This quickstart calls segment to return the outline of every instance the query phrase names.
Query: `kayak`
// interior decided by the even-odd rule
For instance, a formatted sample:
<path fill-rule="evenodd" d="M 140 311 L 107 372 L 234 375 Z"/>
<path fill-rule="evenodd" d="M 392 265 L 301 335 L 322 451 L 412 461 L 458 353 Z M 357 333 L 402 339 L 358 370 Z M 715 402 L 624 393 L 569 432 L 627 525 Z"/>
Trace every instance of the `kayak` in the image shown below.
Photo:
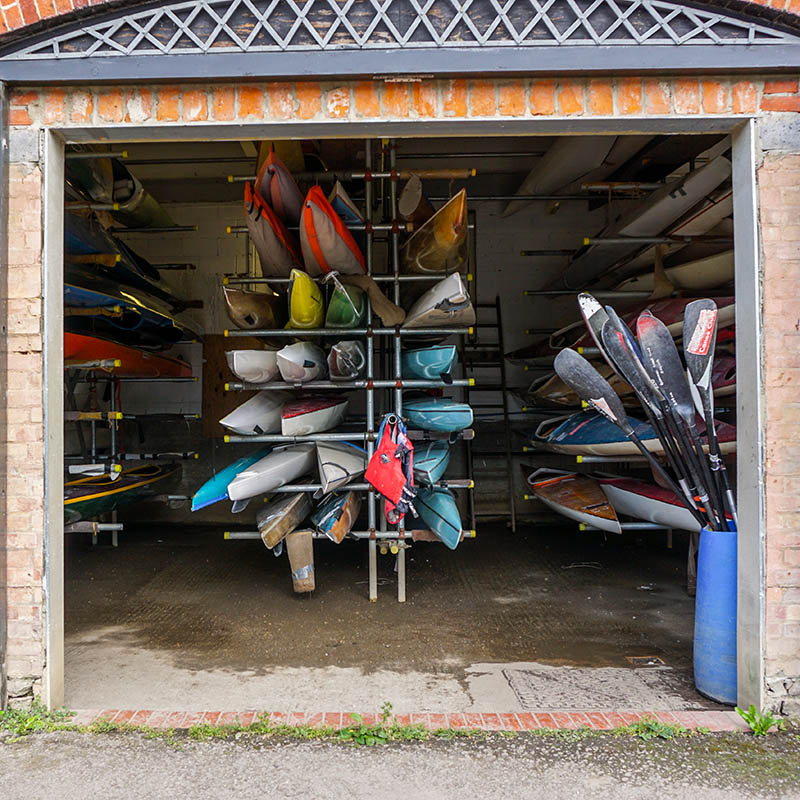
<path fill-rule="evenodd" d="M 281 431 L 283 436 L 306 436 L 314 433 L 323 432 L 334 428 L 344 420 L 348 405 L 348 398 L 328 395 L 304 398 L 286 403 L 282 411 Z"/>
<path fill-rule="evenodd" d="M 312 508 L 310 492 L 299 492 L 295 494 L 281 494 L 256 514 L 256 524 L 263 542 L 268 549 L 272 549 L 290 533 L 302 524 L 311 512 Z"/>
<path fill-rule="evenodd" d="M 316 465 L 316 450 L 313 443 L 288 446 L 290 447 L 276 449 L 238 474 L 228 486 L 228 496 L 233 501 L 246 500 L 260 494 L 267 494 L 311 472 Z"/>
<path fill-rule="evenodd" d="M 456 272 L 437 283 L 420 297 L 412 306 L 407 315 L 402 327 L 409 328 L 449 326 L 454 325 L 471 326 L 475 324 L 475 312 L 468 292 L 460 273 Z"/>
<path fill-rule="evenodd" d="M 337 214 L 347 226 L 354 225 L 364 225 L 365 221 L 363 216 L 356 205 L 351 199 L 341 183 L 337 179 L 331 192 L 327 197 L 332 207 Z M 362 253 L 366 251 L 366 232 L 362 230 L 351 230 L 351 235 L 359 247 Z"/>
<path fill-rule="evenodd" d="M 229 318 L 239 329 L 276 329 L 284 326 L 286 318 L 284 298 L 270 291 L 251 291 L 223 285 L 223 292 Z"/>
<path fill-rule="evenodd" d="M 329 302 L 325 319 L 325 327 L 332 328 L 357 328 L 366 326 L 367 310 L 368 306 L 366 293 L 358 287 L 337 285 L 334 289 Z"/>
<path fill-rule="evenodd" d="M 223 426 L 235 434 L 242 435 L 259 435 L 275 433 L 281 430 L 281 413 L 283 405 L 290 399 L 289 393 L 280 391 L 262 390 L 255 394 L 224 417 L 218 421 Z"/>
<path fill-rule="evenodd" d="M 317 531 L 324 534 L 335 543 L 339 544 L 351 530 L 358 516 L 361 505 L 361 498 L 360 493 L 352 491 L 334 493 L 324 500 L 311 516 L 311 522 Z"/>
<path fill-rule="evenodd" d="M 299 225 L 303 201 L 303 196 L 289 171 L 274 151 L 270 151 L 260 168 L 254 184 L 254 190 L 266 202 L 285 225 L 294 226 Z"/>
<path fill-rule="evenodd" d="M 536 472 L 528 477 L 528 484 L 538 499 L 551 509 L 571 520 L 608 532 L 620 534 L 622 530 L 616 513 L 597 481 L 587 476 L 575 473 L 548 477 L 540 480 L 535 480 Z"/>
<path fill-rule="evenodd" d="M 258 253 L 262 277 L 289 277 L 291 269 L 302 267 L 302 258 L 298 243 L 266 201 L 247 182 L 244 191 L 244 207 L 249 235 Z"/>
<path fill-rule="evenodd" d="M 452 272 L 464 270 L 468 262 L 467 243 L 467 213 L 466 190 L 462 189 L 445 204 L 406 241 L 401 249 L 402 265 L 408 271 L 419 273 L 442 272 Z"/>
<path fill-rule="evenodd" d="M 323 379 L 326 374 L 326 357 L 321 348 L 314 344 L 307 342 L 297 342 L 283 348 L 277 352 L 276 356 L 278 368 L 284 381 L 288 383 L 303 383 L 317 379 Z"/>
<path fill-rule="evenodd" d="M 119 207 L 111 212 L 113 218 L 126 227 L 174 227 L 175 223 L 170 216 L 160 205 L 150 193 L 145 190 L 140 180 L 130 172 L 124 164 L 118 159 L 112 159 L 112 166 L 114 182 L 113 187 L 113 201 Z"/>
<path fill-rule="evenodd" d="M 573 406 L 580 405 L 580 400 L 571 388 L 556 374 L 542 376 L 534 380 L 525 394 L 531 398 L 531 404 L 535 405 L 541 402 Z M 605 362 L 598 363 L 592 362 L 592 364 L 601 376 L 605 378 L 609 384 L 619 396 L 624 397 L 633 393 L 633 389 Z"/>
<path fill-rule="evenodd" d="M 362 344 L 357 341 L 342 341 L 333 345 L 327 359 L 329 374 L 332 381 L 353 381 L 363 374 L 366 366 L 366 358 Z"/>
<path fill-rule="evenodd" d="M 723 156 L 719 156 L 680 179 L 668 182 L 664 187 L 653 192 L 634 208 L 606 227 L 598 236 L 607 238 L 642 237 L 657 236 L 666 230 L 731 176 L 731 162 Z M 642 245 L 634 242 L 624 243 L 584 248 L 572 261 L 566 269 L 563 278 L 565 285 L 572 287 L 582 287 L 604 273 L 616 263 L 640 249 Z"/>
<path fill-rule="evenodd" d="M 300 224 L 300 243 L 306 269 L 310 276 L 317 276 L 335 270 L 344 274 L 362 274 L 366 272 L 364 256 L 349 230 L 332 206 L 320 186 L 314 186 L 309 191 L 304 202 Z"/>
<path fill-rule="evenodd" d="M 109 205 L 113 203 L 114 177 L 111 158 L 105 157 L 94 157 L 90 158 L 67 158 L 64 163 L 65 181 L 74 191 L 78 195 L 95 203 Z M 86 151 L 91 152 L 93 148 Z"/>
<path fill-rule="evenodd" d="M 421 519 L 428 527 L 449 549 L 454 550 L 457 546 L 461 539 L 462 525 L 460 515 L 453 495 L 449 490 L 442 488 L 429 489 L 424 487 L 419 489 L 413 503 Z"/>
<path fill-rule="evenodd" d="M 272 448 L 268 446 L 260 449 L 249 455 L 238 459 L 217 473 L 200 487 L 192 498 L 191 511 L 197 511 L 222 500 L 228 499 L 227 489 L 230 482 L 242 471 L 271 452 Z"/>
<path fill-rule="evenodd" d="M 168 493 L 176 488 L 180 482 L 182 471 L 181 465 L 177 463 L 143 465 L 108 475 L 84 477 L 64 483 L 64 521 L 70 523 L 85 519 L 90 519 L 156 495 Z"/>
<path fill-rule="evenodd" d="M 731 355 L 718 354 L 715 358 L 712 368 L 711 379 L 711 385 L 713 392 L 716 397 L 725 397 L 736 393 L 736 357 Z"/>
<path fill-rule="evenodd" d="M 362 448 L 348 442 L 316 442 L 317 462 L 320 482 L 322 487 L 321 491 L 323 495 L 343 486 L 360 476 L 366 468 L 366 451 Z"/>
<path fill-rule="evenodd" d="M 717 288 L 731 282 L 734 278 L 734 250 L 729 250 L 697 260 L 666 268 L 665 273 L 666 278 L 676 289 L 693 291 Z M 627 278 L 615 288 L 619 291 L 652 291 L 654 287 L 654 272 L 649 272 Z"/>
<path fill-rule="evenodd" d="M 400 193 L 398 201 L 398 212 L 403 220 L 421 226 L 431 218 L 435 213 L 433 208 L 424 193 L 421 180 L 418 175 L 412 174 Z"/>
<path fill-rule="evenodd" d="M 275 379 L 279 374 L 277 362 L 277 351 L 265 349 L 257 350 L 235 350 L 226 352 L 226 359 L 231 372 L 243 382 L 254 384 L 266 383 Z"/>
<path fill-rule="evenodd" d="M 292 269 L 290 275 L 290 281 L 288 290 L 289 304 L 289 320 L 284 327 L 292 329 L 314 329 L 322 326 L 324 317 L 324 304 L 319 287 L 307 273 L 297 269 Z"/>
<path fill-rule="evenodd" d="M 191 365 L 181 359 L 151 352 L 146 352 L 98 337 L 66 332 L 64 336 L 64 361 L 67 366 L 103 361 L 107 362 L 119 361 L 121 365 L 102 368 L 118 377 L 181 378 L 189 378 L 193 375 Z"/>
<path fill-rule="evenodd" d="M 420 484 L 431 486 L 440 480 L 448 467 L 450 458 L 450 449 L 448 443 L 444 441 L 422 442 L 414 448 L 413 470 L 415 479 Z"/>
<path fill-rule="evenodd" d="M 403 414 L 407 419 L 410 426 L 425 430 L 448 432 L 454 432 L 463 430 L 473 423 L 473 413 L 469 405 L 444 398 L 426 398 L 403 403 Z"/>
<path fill-rule="evenodd" d="M 605 495 L 617 513 L 638 519 L 664 525 L 670 528 L 695 532 L 700 532 L 700 525 L 679 497 L 668 489 L 642 481 L 626 478 L 599 478 L 598 482 Z"/>
<path fill-rule="evenodd" d="M 440 380 L 443 375 L 450 375 L 456 360 L 456 347 L 452 345 L 442 345 L 404 351 L 401 356 L 402 376 L 407 379 Z"/>

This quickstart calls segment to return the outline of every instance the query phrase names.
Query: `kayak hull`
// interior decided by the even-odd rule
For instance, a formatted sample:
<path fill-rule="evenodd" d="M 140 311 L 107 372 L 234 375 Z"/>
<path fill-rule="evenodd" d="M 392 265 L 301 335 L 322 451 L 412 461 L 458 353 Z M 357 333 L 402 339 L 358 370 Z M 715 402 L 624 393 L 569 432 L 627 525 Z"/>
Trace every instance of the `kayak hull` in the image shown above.
<path fill-rule="evenodd" d="M 306 398 L 293 402 L 287 403 L 283 408 L 282 414 L 281 431 L 283 436 L 304 436 L 329 430 L 340 424 L 345 418 L 348 405 L 348 399 L 344 397 L 332 397 L 328 395 L 316 398 Z"/>
<path fill-rule="evenodd" d="M 608 532 L 621 534 L 621 527 L 614 509 L 597 481 L 586 476 L 574 473 L 539 480 L 531 480 L 531 475 L 528 480 L 529 486 L 540 501 L 561 515 L 576 522 Z"/>
<path fill-rule="evenodd" d="M 468 261 L 467 248 L 467 213 L 466 190 L 462 189 L 417 230 L 411 236 L 402 248 L 402 263 L 405 270 L 416 273 L 452 272 L 465 270 Z"/>
<path fill-rule="evenodd" d="M 321 327 L 324 319 L 324 302 L 319 288 L 309 275 L 299 269 L 293 269 L 290 274 L 289 295 L 289 320 L 285 327 L 292 329 L 312 329 Z"/>
<path fill-rule="evenodd" d="M 366 358 L 362 343 L 355 341 L 342 341 L 333 345 L 327 359 L 329 374 L 332 381 L 353 381 L 363 374 L 366 366 Z"/>
<path fill-rule="evenodd" d="M 602 490 L 617 513 L 634 518 L 664 525 L 669 528 L 698 532 L 702 527 L 676 495 L 669 490 L 641 481 L 629 479 L 601 479 L 599 483 Z"/>
<path fill-rule="evenodd" d="M 191 511 L 197 511 L 223 500 L 228 499 L 227 489 L 230 482 L 242 471 L 271 452 L 271 446 L 260 449 L 248 456 L 242 457 L 218 472 L 197 490 L 192 498 Z"/>
<path fill-rule="evenodd" d="M 312 504 L 309 492 L 299 492 L 295 494 L 283 494 L 259 511 L 256 516 L 256 524 L 264 544 L 268 549 L 272 549 L 290 533 L 300 526 L 311 512 Z"/>
<path fill-rule="evenodd" d="M 311 516 L 311 521 L 317 531 L 324 534 L 335 543 L 339 545 L 352 528 L 355 523 L 361 508 L 361 498 L 360 493 L 352 491 L 331 494 Z"/>
<path fill-rule="evenodd" d="M 408 420 L 410 426 L 424 430 L 447 432 L 457 432 L 469 427 L 473 421 L 473 413 L 469 405 L 442 398 L 431 398 L 404 403 L 403 414 Z"/>
<path fill-rule="evenodd" d="M 362 475 L 366 467 L 366 451 L 355 445 L 343 442 L 317 442 L 317 463 L 320 482 L 322 487 L 321 491 L 323 495 L 344 486 Z"/>
<path fill-rule="evenodd" d="M 452 370 L 456 360 L 456 347 L 452 345 L 442 345 L 406 351 L 403 352 L 401 358 L 402 374 L 405 379 L 439 380 L 443 374 L 449 374 Z"/>
<path fill-rule="evenodd" d="M 246 436 L 276 433 L 281 430 L 281 417 L 283 405 L 291 398 L 287 392 L 262 390 L 247 400 L 220 420 L 219 423 L 234 434 Z"/>
<path fill-rule="evenodd" d="M 403 327 L 407 328 L 453 326 L 457 325 L 470 326 L 475 324 L 475 312 L 467 289 L 460 273 L 456 272 L 436 284 L 422 295 L 412 306 L 406 317 Z"/>
<path fill-rule="evenodd" d="M 260 494 L 267 494 L 311 472 L 316 464 L 316 451 L 313 444 L 301 444 L 275 450 L 240 473 L 236 477 L 228 486 L 228 494 L 231 501 L 245 500 Z"/>
<path fill-rule="evenodd" d="M 462 525 L 460 515 L 453 495 L 449 490 L 441 488 L 430 489 L 426 488 L 420 488 L 414 500 L 414 506 L 422 520 L 435 535 L 451 550 L 456 549 L 461 538 Z"/>
<path fill-rule="evenodd" d="M 258 384 L 273 381 L 279 374 L 277 359 L 277 352 L 273 350 L 235 350 L 226 352 L 226 359 L 230 370 L 240 380 L 246 383 Z"/>
<path fill-rule="evenodd" d="M 327 363 L 325 355 L 321 348 L 309 342 L 297 342 L 283 348 L 277 352 L 276 358 L 279 371 L 285 382 L 298 384 L 307 382 L 325 377 Z"/>
<path fill-rule="evenodd" d="M 450 456 L 450 448 L 446 441 L 421 442 L 414 450 L 414 477 L 419 484 L 431 486 L 442 478 L 449 464 Z"/>
<path fill-rule="evenodd" d="M 108 361 L 117 360 L 121 362 L 120 367 L 112 367 L 105 370 L 121 377 L 151 377 L 190 378 L 193 370 L 189 364 L 179 359 L 156 353 L 143 351 L 101 338 L 74 333 L 64 332 L 64 356 L 65 364 L 87 363 L 97 361 Z"/>

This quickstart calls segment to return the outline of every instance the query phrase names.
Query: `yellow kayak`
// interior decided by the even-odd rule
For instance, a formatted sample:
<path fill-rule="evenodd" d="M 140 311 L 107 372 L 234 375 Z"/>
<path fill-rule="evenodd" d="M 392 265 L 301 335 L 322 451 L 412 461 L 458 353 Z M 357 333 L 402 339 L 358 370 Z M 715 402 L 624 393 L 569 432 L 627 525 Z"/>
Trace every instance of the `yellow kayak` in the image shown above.
<path fill-rule="evenodd" d="M 312 329 L 322 327 L 324 318 L 324 304 L 320 290 L 314 280 L 306 273 L 297 269 L 292 269 L 290 274 L 289 295 L 289 320 L 285 328 L 294 329 Z"/>
<path fill-rule="evenodd" d="M 448 272 L 461 271 L 467 266 L 467 212 L 466 191 L 463 189 L 454 196 L 412 235 L 403 248 L 403 263 L 407 271 L 422 273 L 444 271 Z"/>

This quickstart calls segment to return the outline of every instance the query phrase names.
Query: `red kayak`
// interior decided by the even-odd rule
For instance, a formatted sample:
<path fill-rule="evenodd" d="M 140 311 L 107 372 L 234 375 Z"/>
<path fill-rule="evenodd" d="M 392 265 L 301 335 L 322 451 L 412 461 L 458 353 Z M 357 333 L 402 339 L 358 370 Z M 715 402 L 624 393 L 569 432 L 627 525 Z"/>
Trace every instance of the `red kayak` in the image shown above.
<path fill-rule="evenodd" d="M 102 367 L 120 377 L 163 377 L 186 378 L 193 376 L 191 366 L 186 362 L 180 359 L 150 352 L 146 352 L 97 337 L 65 332 L 64 337 L 64 360 L 66 366 L 78 364 L 90 364 L 94 362 L 109 362 Z M 120 361 L 120 366 L 112 366 L 113 361 Z"/>

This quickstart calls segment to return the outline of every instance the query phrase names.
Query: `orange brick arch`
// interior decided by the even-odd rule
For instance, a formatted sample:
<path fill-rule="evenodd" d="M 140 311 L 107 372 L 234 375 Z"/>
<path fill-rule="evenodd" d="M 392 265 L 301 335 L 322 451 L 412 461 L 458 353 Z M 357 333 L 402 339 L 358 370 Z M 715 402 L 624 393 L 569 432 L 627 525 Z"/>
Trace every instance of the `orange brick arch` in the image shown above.
<path fill-rule="evenodd" d="M 39 22 L 62 16 L 68 18 L 92 6 L 120 5 L 119 0 L 0 0 L 0 35 L 21 29 Z M 735 3 L 713 2 L 704 3 L 708 6 L 718 6 L 720 11 L 724 11 L 726 6 L 735 6 L 745 9 L 751 5 L 755 11 L 763 13 L 762 9 L 769 9 L 771 18 L 779 23 L 785 14 L 795 25 L 800 14 L 800 0 L 741 0 Z"/>

